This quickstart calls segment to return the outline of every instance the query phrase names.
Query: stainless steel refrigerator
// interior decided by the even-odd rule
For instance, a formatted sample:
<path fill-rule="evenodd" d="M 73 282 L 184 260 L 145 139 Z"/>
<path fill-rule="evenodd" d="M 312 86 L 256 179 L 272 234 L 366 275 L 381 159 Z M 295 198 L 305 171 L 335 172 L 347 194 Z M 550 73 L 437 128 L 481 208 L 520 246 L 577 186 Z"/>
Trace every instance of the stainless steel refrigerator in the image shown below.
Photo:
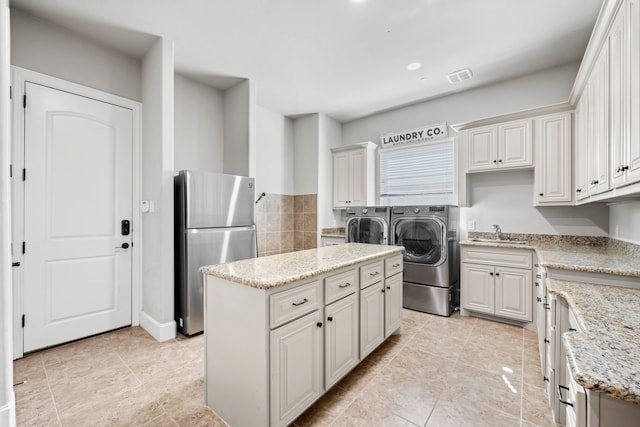
<path fill-rule="evenodd" d="M 175 317 L 179 332 L 186 335 L 192 335 L 203 331 L 204 319 L 203 277 L 199 270 L 201 266 L 216 264 L 257 257 L 256 229 L 254 215 L 255 199 L 254 178 L 216 173 L 186 171 L 181 171 L 174 179 L 175 197 Z"/>

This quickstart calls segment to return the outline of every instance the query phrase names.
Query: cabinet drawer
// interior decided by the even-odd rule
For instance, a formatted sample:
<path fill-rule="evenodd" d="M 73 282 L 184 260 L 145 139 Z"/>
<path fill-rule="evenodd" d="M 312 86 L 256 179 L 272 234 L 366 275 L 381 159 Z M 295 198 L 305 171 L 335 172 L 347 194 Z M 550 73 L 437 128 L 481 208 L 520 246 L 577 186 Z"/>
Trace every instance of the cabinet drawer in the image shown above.
<path fill-rule="evenodd" d="M 397 255 L 392 257 L 385 260 L 385 277 L 389 277 L 399 272 L 403 271 L 403 259 L 402 255 Z"/>
<path fill-rule="evenodd" d="M 488 264 L 492 265 L 532 269 L 532 259 L 533 259 L 531 251 L 515 249 L 511 250 L 488 248 L 479 249 L 467 247 L 463 249 L 462 257 L 463 262 L 467 262 L 481 264 Z"/>
<path fill-rule="evenodd" d="M 382 260 L 377 262 L 373 263 L 360 267 L 360 288 L 363 289 L 383 279 L 384 275 L 384 264 Z"/>
<path fill-rule="evenodd" d="M 325 303 L 328 304 L 354 292 L 357 290 L 358 278 L 358 271 L 354 269 L 325 278 Z"/>
<path fill-rule="evenodd" d="M 270 296 L 270 324 L 271 328 L 275 328 L 287 322 L 318 309 L 321 305 L 322 301 L 322 290 L 320 281 L 316 281 L 275 294 Z"/>

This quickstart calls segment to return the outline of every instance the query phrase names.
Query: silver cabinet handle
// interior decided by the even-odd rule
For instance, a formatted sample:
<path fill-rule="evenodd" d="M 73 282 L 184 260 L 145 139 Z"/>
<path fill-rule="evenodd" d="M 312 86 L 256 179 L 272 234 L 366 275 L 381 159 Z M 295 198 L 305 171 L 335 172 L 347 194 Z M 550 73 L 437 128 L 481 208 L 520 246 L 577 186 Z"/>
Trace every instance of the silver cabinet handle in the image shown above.
<path fill-rule="evenodd" d="M 370 273 L 370 276 L 375 276 L 379 274 L 379 272 L 377 271 L 373 273 Z"/>
<path fill-rule="evenodd" d="M 400 266 L 399 262 L 398 264 L 393 264 L 393 266 L 391 267 L 396 268 Z"/>
<path fill-rule="evenodd" d="M 304 298 L 301 302 L 297 303 L 293 302 L 292 305 L 295 306 L 299 306 L 304 304 L 308 302 L 308 299 L 306 298 Z"/>
<path fill-rule="evenodd" d="M 340 285 L 337 287 L 341 288 L 345 288 L 351 286 L 351 283 L 347 282 L 343 285 Z"/>

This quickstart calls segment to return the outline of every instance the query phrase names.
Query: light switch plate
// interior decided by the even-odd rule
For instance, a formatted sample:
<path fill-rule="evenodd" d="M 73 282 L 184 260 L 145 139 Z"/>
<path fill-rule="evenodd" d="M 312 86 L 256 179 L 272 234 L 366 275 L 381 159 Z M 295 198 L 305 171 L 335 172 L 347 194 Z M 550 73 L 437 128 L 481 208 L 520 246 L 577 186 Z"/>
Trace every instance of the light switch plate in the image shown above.
<path fill-rule="evenodd" d="M 475 231 L 476 229 L 476 222 L 472 220 L 467 222 L 467 230 L 470 231 Z"/>

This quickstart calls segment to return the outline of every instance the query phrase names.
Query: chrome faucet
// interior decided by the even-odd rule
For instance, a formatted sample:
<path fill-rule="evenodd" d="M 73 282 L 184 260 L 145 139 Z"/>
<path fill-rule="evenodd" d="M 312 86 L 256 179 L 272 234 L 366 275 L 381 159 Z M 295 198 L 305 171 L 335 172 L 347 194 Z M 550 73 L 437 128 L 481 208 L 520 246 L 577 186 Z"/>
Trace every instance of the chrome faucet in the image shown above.
<path fill-rule="evenodd" d="M 496 240 L 501 240 L 502 238 L 502 232 L 500 226 L 497 224 L 493 224 L 492 227 L 495 231 L 496 235 Z"/>

